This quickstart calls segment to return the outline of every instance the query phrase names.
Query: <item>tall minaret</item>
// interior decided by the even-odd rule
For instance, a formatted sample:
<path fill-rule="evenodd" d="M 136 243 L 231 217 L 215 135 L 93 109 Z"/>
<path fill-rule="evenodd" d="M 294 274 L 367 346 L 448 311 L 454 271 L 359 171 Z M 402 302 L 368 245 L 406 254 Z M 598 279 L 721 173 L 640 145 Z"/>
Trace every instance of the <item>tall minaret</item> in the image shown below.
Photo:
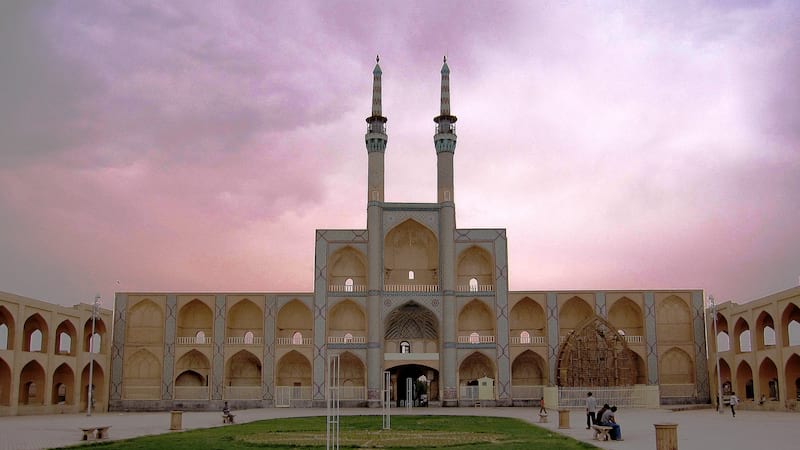
<path fill-rule="evenodd" d="M 453 190 L 453 158 L 456 145 L 455 123 L 457 118 L 450 113 L 450 82 L 449 77 L 450 71 L 445 58 L 441 71 L 441 90 L 440 115 L 434 118 L 437 125 L 434 139 L 437 157 L 438 203 L 454 201 Z"/>
<path fill-rule="evenodd" d="M 453 192 L 453 158 L 456 145 L 455 123 L 457 119 L 450 112 L 449 68 L 445 57 L 441 72 L 441 92 L 440 115 L 434 118 L 437 125 L 434 140 L 437 156 L 438 202 L 440 206 L 439 234 L 440 238 L 439 274 L 443 298 L 443 325 L 442 329 L 443 341 L 441 352 L 442 357 L 443 391 L 443 406 L 457 406 L 458 399 L 457 370 L 457 356 L 456 351 L 457 343 L 455 277 L 455 208 Z"/>
<path fill-rule="evenodd" d="M 368 271 L 368 289 L 367 314 L 368 318 L 367 373 L 368 405 L 374 407 L 380 406 L 383 360 L 383 352 L 381 348 L 383 332 L 381 325 L 381 294 L 383 286 L 383 260 L 382 212 L 384 197 L 384 154 L 388 138 L 385 125 L 387 118 L 382 116 L 381 93 L 381 69 L 379 65 L 379 57 L 376 57 L 376 63 L 373 73 L 372 115 L 366 119 L 368 126 L 365 141 L 368 154 L 368 200 L 367 221 L 368 241 L 367 245 Z"/>

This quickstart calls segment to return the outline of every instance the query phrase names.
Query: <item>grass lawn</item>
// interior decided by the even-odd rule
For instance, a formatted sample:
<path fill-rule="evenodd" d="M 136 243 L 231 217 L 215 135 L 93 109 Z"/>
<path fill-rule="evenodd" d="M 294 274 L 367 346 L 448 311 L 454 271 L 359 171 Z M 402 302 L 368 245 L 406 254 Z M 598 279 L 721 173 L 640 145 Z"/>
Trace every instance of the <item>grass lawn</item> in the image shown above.
<path fill-rule="evenodd" d="M 546 430 L 516 419 L 488 417 L 453 416 L 393 416 L 391 430 L 381 430 L 382 421 L 381 416 L 340 416 L 340 448 L 416 448 L 481 449 L 515 449 L 562 450 L 596 448 L 591 445 Z M 268 420 L 242 424 L 150 436 L 121 441 L 93 444 L 88 446 L 115 449 L 146 449 L 227 450 L 261 448 L 278 449 L 325 449 L 326 417 L 312 417 Z"/>

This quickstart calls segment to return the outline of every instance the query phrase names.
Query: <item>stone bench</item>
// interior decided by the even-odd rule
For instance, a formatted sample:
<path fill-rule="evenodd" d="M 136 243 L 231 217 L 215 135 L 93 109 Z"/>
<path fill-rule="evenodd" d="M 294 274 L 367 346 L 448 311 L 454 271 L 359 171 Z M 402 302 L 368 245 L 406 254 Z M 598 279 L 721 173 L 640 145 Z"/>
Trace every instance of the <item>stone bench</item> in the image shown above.
<path fill-rule="evenodd" d="M 108 429 L 112 426 L 97 426 L 93 427 L 80 427 L 83 433 L 82 440 L 87 441 L 90 435 L 94 438 L 99 439 L 104 439 L 108 437 Z"/>
<path fill-rule="evenodd" d="M 234 419 L 235 415 L 233 414 L 222 414 L 222 416 L 223 424 L 227 424 L 230 423 L 230 424 L 234 423 Z"/>
<path fill-rule="evenodd" d="M 610 439 L 609 433 L 613 428 L 609 426 L 596 425 L 592 425 L 592 429 L 594 430 L 594 440 L 607 441 Z"/>

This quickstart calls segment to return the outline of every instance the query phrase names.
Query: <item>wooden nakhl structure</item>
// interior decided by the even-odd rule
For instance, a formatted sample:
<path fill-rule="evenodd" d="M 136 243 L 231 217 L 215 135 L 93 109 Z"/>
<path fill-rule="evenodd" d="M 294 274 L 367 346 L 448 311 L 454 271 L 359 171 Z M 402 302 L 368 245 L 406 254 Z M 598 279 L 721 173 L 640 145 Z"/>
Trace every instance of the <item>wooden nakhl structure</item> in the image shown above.
<path fill-rule="evenodd" d="M 601 387 L 630 386 L 636 383 L 637 377 L 637 371 L 634 357 L 625 340 L 607 321 L 598 316 L 593 316 L 580 323 L 567 337 L 566 341 L 561 346 L 558 360 L 557 385 L 564 387 L 573 387 L 594 386 Z"/>

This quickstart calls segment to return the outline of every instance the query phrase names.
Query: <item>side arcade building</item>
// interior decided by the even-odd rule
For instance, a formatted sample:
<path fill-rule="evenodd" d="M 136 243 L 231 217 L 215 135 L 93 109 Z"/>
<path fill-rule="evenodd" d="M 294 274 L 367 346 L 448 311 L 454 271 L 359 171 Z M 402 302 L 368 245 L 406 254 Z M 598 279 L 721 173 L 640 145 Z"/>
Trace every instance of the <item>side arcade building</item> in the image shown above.
<path fill-rule="evenodd" d="M 129 292 L 116 294 L 108 401 L 110 410 L 216 409 L 226 400 L 234 407 L 324 406 L 328 360 L 331 355 L 340 355 L 340 398 L 354 405 L 379 406 L 386 372 L 391 379 L 393 402 L 453 406 L 476 403 L 502 405 L 527 404 L 544 397 L 549 404 L 568 404 L 585 396 L 587 387 L 633 406 L 709 401 L 709 389 L 702 290 L 534 291 L 508 292 L 507 230 L 456 227 L 453 161 L 457 142 L 456 119 L 450 109 L 449 69 L 446 60 L 441 71 L 441 100 L 433 137 L 437 160 L 437 203 L 391 203 L 384 201 L 384 159 L 388 138 L 381 100 L 381 67 L 374 66 L 372 106 L 365 138 L 368 160 L 367 229 L 347 230 L 320 229 L 316 231 L 314 292 Z M 413 389 L 406 391 L 407 379 L 413 380 Z"/>

